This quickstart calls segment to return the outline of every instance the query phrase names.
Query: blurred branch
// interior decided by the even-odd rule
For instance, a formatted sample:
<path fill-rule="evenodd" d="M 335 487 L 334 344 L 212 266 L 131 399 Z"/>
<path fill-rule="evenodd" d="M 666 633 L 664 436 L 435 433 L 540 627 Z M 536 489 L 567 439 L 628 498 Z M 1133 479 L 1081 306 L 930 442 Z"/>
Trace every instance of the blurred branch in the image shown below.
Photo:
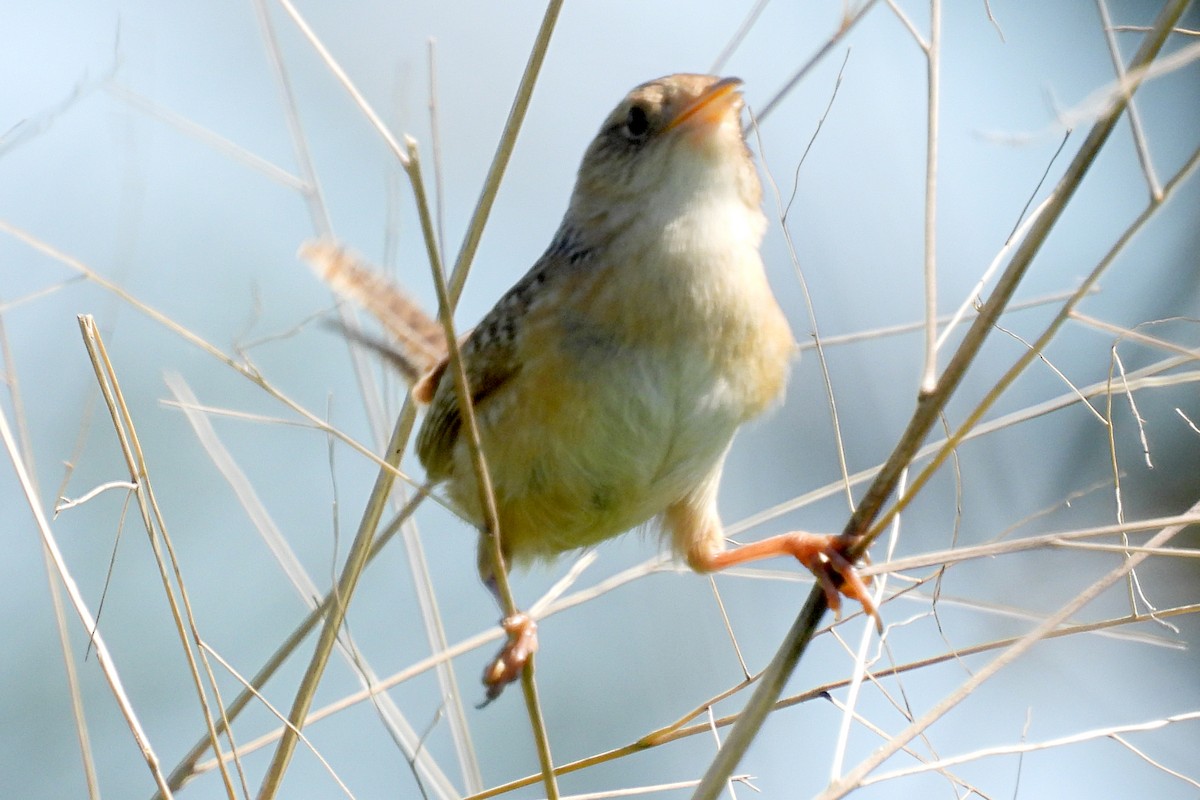
<path fill-rule="evenodd" d="M 310 713 L 305 721 L 305 728 L 362 702 L 372 701 L 389 690 L 424 673 L 447 663 L 452 659 L 500 639 L 505 633 L 501 626 L 494 627 L 456 643 L 439 652 L 411 664 L 397 672 L 375 682 L 370 686 L 335 700 Z M 593 559 L 594 553 L 582 557 L 567 574 L 531 606 L 529 614 L 538 620 L 576 606 L 596 596 L 597 587 L 581 590 L 560 600 L 560 596 L 574 582 Z M 243 756 L 277 741 L 283 735 L 283 729 L 279 728 L 241 745 L 238 749 L 238 755 Z M 622 584 L 648 573 L 643 568 L 635 568 L 602 583 L 611 587 L 614 582 Z M 193 774 L 203 773 L 216 768 L 216 758 L 195 765 Z M 256 677 L 247 686 L 254 688 L 259 683 Z M 378 551 L 374 547 L 372 557 Z"/>
<path fill-rule="evenodd" d="M 226 707 L 222 716 L 221 730 L 240 714 L 261 689 L 316 626 L 332 606 L 336 595 L 336 589 L 325 594 L 249 681 L 247 687 Z M 207 770 L 196 765 L 199 760 L 208 750 L 210 742 L 205 736 L 193 746 L 172 771 L 169 777 L 169 784 L 172 789 L 177 789 L 197 774 Z M 426 496 L 427 487 L 421 487 L 418 494 L 401 510 L 376 538 L 368 555 L 368 562 L 374 559 Z M 410 407 L 407 413 L 407 424 L 411 426 L 415 414 Z M 240 753 L 250 749 L 248 745 L 238 749 Z M 306 724 L 311 720 L 311 716 L 305 720 Z"/>
<path fill-rule="evenodd" d="M 407 165 L 407 153 L 402 145 L 335 59 L 290 0 L 277 0 L 280 6 L 291 18 L 293 22 L 355 103 L 375 129 L 401 165 Z"/>
<path fill-rule="evenodd" d="M 251 523 L 272 554 L 303 604 L 312 609 L 316 609 L 323 592 L 312 579 L 273 519 L 251 483 L 220 439 L 205 414 L 197 409 L 198 403 L 191 389 L 179 374 L 166 375 L 167 386 L 185 411 L 186 418 L 207 455 L 233 491 Z M 377 707 L 384 725 L 422 777 L 440 797 L 453 797 L 457 792 L 428 749 L 421 747 L 421 737 L 390 696 L 384 695 L 378 698 Z M 338 642 L 338 650 L 364 688 L 368 688 L 379 680 L 372 668 L 347 631 Z"/>

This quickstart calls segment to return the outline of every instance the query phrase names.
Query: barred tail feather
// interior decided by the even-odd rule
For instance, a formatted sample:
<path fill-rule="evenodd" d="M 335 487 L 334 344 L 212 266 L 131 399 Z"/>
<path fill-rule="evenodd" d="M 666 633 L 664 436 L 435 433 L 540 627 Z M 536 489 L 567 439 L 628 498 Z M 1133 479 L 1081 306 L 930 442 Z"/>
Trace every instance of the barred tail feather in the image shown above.
<path fill-rule="evenodd" d="M 345 331 L 349 336 L 382 352 L 396 365 L 410 383 L 429 372 L 443 359 L 447 351 L 443 330 L 439 322 L 428 314 L 404 291 L 382 275 L 366 267 L 360 257 L 335 243 L 325 240 L 305 242 L 298 255 L 310 265 L 316 274 L 339 295 L 353 301 L 377 319 L 394 343 L 391 347 L 354 331 Z"/>

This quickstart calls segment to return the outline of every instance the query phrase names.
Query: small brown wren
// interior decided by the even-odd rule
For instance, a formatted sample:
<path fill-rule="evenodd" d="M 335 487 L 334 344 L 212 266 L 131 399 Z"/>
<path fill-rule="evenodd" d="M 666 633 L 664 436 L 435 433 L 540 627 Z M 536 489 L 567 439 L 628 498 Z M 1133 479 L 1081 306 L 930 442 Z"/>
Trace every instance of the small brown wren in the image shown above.
<path fill-rule="evenodd" d="M 850 539 L 795 531 L 727 549 L 716 496 L 725 455 L 738 428 L 780 400 L 797 345 L 768 283 L 758 249 L 767 223 L 761 208 L 761 185 L 742 133 L 740 79 L 679 73 L 638 85 L 612 110 L 584 155 L 566 214 L 547 251 L 463 340 L 461 352 L 495 496 L 502 550 L 509 563 L 529 562 L 595 544 L 655 519 L 676 553 L 699 573 L 773 556 L 793 556 L 816 575 L 832 608 L 839 608 L 839 592 L 859 601 L 879 620 L 866 586 L 844 555 Z M 419 368 L 412 395 L 428 406 L 417 440 L 417 454 L 431 481 L 440 483 L 461 515 L 481 527 L 484 513 L 437 324 L 418 311 L 398 312 L 405 296 L 340 253 L 318 246 L 309 250 L 326 280 L 379 316 Z M 504 621 L 511 640 L 483 675 L 490 700 L 515 679 L 537 645 L 535 623 L 522 615 Z M 482 537 L 478 564 L 485 583 L 493 584 L 490 541 Z"/>

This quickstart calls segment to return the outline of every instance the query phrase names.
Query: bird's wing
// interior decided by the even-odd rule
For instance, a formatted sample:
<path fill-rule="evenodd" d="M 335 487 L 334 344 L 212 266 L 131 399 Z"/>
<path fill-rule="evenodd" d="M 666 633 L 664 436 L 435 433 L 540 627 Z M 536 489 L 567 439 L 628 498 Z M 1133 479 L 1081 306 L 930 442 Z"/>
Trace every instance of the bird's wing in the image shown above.
<path fill-rule="evenodd" d="M 479 410 L 496 391 L 520 371 L 522 360 L 522 345 L 534 348 L 538 330 L 555 323 L 552 298 L 563 282 L 571 279 L 573 269 L 590 260 L 594 250 L 582 242 L 575 229 L 564 222 L 547 250 L 526 274 L 504 295 L 463 342 L 461 353 L 475 410 Z M 414 388 L 414 396 L 421 401 L 429 401 L 429 406 L 417 440 L 417 455 L 432 480 L 449 478 L 455 447 L 462 423 L 454 382 L 447 374 L 448 360 L 443 358 Z"/>
<path fill-rule="evenodd" d="M 474 408 L 479 410 L 487 399 L 519 371 L 518 342 L 522 327 L 529 323 L 528 315 L 536 292 L 532 289 L 543 281 L 540 261 L 528 274 L 509 290 L 466 338 L 460 349 Z M 417 454 L 431 479 L 440 480 L 449 477 L 455 446 L 463 423 L 447 357 L 437 364 L 413 389 L 418 400 L 429 400 L 429 406 L 417 440 Z"/>
<path fill-rule="evenodd" d="M 432 388 L 432 398 L 417 439 L 417 454 L 429 477 L 434 480 L 441 480 L 449 476 L 452 465 L 454 449 L 462 427 L 462 417 L 452 375 L 448 373 L 448 359 L 444 359 L 421 381 Z M 487 398 L 515 374 L 519 366 L 512 357 L 513 347 L 478 335 L 482 325 L 465 340 L 461 353 L 474 408 L 478 410 Z"/>

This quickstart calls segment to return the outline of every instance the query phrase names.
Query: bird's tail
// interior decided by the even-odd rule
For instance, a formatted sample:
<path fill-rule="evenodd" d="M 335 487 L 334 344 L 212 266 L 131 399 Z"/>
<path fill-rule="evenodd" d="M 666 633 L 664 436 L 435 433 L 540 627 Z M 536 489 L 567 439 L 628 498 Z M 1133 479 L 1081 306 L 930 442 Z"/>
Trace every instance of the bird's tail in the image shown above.
<path fill-rule="evenodd" d="M 378 341 L 359 331 L 343 329 L 347 336 L 378 351 L 396 366 L 410 384 L 415 383 L 437 365 L 445 356 L 447 348 L 442 325 L 422 309 L 413 298 L 383 275 L 367 267 L 359 256 L 328 240 L 317 240 L 305 243 L 298 253 L 338 295 L 353 301 L 375 317 L 391 338 L 391 342 Z"/>

